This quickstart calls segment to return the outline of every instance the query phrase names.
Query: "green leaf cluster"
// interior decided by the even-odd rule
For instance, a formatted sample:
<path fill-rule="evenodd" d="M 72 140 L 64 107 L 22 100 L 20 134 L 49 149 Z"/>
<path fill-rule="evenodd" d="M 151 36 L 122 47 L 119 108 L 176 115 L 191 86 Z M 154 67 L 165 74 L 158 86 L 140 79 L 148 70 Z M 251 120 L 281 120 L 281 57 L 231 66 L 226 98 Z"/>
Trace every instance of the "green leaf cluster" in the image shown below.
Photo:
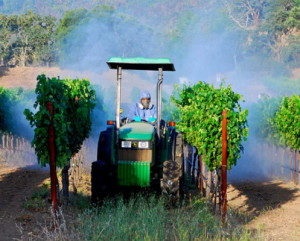
<path fill-rule="evenodd" d="M 90 85 L 90 81 L 83 79 L 66 79 L 62 80 L 58 78 L 49 78 L 44 75 L 39 75 L 37 78 L 37 84 L 35 92 L 37 96 L 33 107 L 38 111 L 34 113 L 28 109 L 25 109 L 24 114 L 29 121 L 32 127 L 35 127 L 34 132 L 34 138 L 32 142 L 41 165 L 49 164 L 48 141 L 48 131 L 51 124 L 54 126 L 55 132 L 55 140 L 57 155 L 57 166 L 62 167 L 69 163 L 71 157 L 79 151 L 83 142 L 89 135 L 91 128 L 91 112 L 95 105 L 95 92 Z M 52 117 L 46 107 L 48 102 L 51 102 L 54 108 L 54 114 Z"/>
<path fill-rule="evenodd" d="M 0 15 L 0 63 L 6 65 L 12 65 L 25 66 L 33 64 L 40 64 L 49 65 L 57 60 L 57 50 L 55 40 L 56 18 L 49 16 L 42 16 L 30 11 L 25 14 L 19 15 Z"/>
<path fill-rule="evenodd" d="M 275 127 L 273 123 L 273 119 L 276 112 L 278 110 L 281 99 L 280 97 L 274 97 L 272 98 L 267 95 L 262 95 L 258 102 L 254 104 L 251 108 L 252 110 L 250 116 L 250 120 L 252 124 L 251 129 L 253 132 L 256 138 L 260 139 L 261 141 L 265 141 L 265 140 L 270 143 L 277 144 Z"/>
<path fill-rule="evenodd" d="M 292 95 L 291 96 L 281 97 L 272 98 L 268 96 L 262 96 L 258 103 L 253 106 L 253 111 L 251 112 L 256 119 L 252 121 L 253 123 L 252 129 L 254 130 L 256 137 L 278 146 L 288 147 L 294 150 L 300 150 L 300 95 Z"/>
<path fill-rule="evenodd" d="M 3 131 L 9 131 L 9 121 L 11 112 L 11 108 L 13 104 L 14 104 L 16 100 L 16 96 L 11 90 L 0 87 L 0 103 L 1 101 L 0 110 L 0 130 Z"/>
<path fill-rule="evenodd" d="M 243 149 L 242 142 L 248 136 L 247 119 L 248 111 L 242 109 L 239 103 L 242 97 L 233 91 L 230 86 L 226 86 L 223 84 L 218 88 L 201 81 L 196 84 L 191 86 L 177 86 L 175 92 L 172 96 L 172 100 L 179 109 L 179 119 L 178 126 L 179 130 L 183 132 L 187 142 L 196 147 L 201 155 L 203 160 L 211 171 L 221 166 L 221 158 L 222 150 L 221 131 L 222 111 L 227 109 L 228 127 L 227 125 L 228 139 L 228 167 L 229 169 L 236 164 L 237 159 L 240 157 L 240 153 Z"/>
<path fill-rule="evenodd" d="M 274 126 L 278 136 L 279 144 L 289 147 L 294 150 L 300 150 L 300 95 L 295 95 L 291 96 L 282 98 L 280 105 L 273 118 L 272 123 Z"/>
<path fill-rule="evenodd" d="M 0 131 L 12 133 L 12 134 L 28 138 L 28 134 L 25 130 L 27 126 L 26 123 L 24 126 L 23 120 L 20 116 L 20 108 L 22 111 L 27 104 L 31 101 L 32 93 L 34 91 L 26 90 L 22 88 L 15 88 L 9 89 L 1 87 L 0 88 Z"/>

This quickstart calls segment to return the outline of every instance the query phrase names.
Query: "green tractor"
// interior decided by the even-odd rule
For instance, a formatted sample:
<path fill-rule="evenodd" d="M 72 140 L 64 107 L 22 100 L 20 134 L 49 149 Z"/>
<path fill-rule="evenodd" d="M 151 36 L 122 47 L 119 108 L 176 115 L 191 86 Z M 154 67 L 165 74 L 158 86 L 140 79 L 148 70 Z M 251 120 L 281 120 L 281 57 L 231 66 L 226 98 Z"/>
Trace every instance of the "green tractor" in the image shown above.
<path fill-rule="evenodd" d="M 132 188 L 158 188 L 162 193 L 175 200 L 180 197 L 182 192 L 181 187 L 182 186 L 184 158 L 183 157 L 183 144 L 182 135 L 176 131 L 175 122 L 170 122 L 167 124 L 161 119 L 161 90 L 163 79 L 163 71 L 175 71 L 174 66 L 169 59 L 137 58 L 115 58 L 110 58 L 107 63 L 110 68 L 117 70 L 117 90 L 115 120 L 111 121 L 107 121 L 107 128 L 100 133 L 97 152 L 97 161 L 92 163 L 91 178 L 91 185 L 92 201 L 97 202 L 101 201 L 108 195 L 116 190 Z M 121 116 L 121 90 L 122 70 L 137 70 L 158 71 L 158 79 L 156 89 L 156 95 L 157 119 L 155 124 L 141 121 L 123 122 Z"/>

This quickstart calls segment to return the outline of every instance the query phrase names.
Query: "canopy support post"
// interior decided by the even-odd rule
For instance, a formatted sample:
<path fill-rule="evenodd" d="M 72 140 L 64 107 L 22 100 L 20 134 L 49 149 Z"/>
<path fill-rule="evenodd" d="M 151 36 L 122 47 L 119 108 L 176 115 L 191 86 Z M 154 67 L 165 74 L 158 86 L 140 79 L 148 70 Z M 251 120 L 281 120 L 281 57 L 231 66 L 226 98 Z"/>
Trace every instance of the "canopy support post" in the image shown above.
<path fill-rule="evenodd" d="M 163 70 L 164 69 L 160 68 L 158 70 L 158 77 L 156 98 L 157 112 L 157 124 L 156 122 L 157 128 L 157 132 L 159 139 L 160 137 L 160 131 L 161 113 L 161 106 L 162 98 L 161 91 L 161 87 L 163 80 Z"/>
<path fill-rule="evenodd" d="M 122 72 L 122 67 L 118 66 L 117 71 L 117 86 L 116 107 L 116 117 L 115 115 L 116 121 L 116 126 L 118 130 L 120 127 L 120 117 L 121 101 L 121 88 Z"/>

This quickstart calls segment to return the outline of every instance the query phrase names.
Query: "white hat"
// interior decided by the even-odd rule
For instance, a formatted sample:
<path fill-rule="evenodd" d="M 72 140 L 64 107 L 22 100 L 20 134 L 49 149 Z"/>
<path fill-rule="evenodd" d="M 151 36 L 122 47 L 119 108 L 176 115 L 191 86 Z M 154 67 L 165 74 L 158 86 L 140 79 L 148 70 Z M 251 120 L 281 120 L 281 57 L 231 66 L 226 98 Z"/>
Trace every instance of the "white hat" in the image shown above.
<path fill-rule="evenodd" d="M 145 90 L 143 91 L 141 91 L 140 94 L 140 99 L 147 98 L 151 98 L 151 96 L 149 92 Z"/>

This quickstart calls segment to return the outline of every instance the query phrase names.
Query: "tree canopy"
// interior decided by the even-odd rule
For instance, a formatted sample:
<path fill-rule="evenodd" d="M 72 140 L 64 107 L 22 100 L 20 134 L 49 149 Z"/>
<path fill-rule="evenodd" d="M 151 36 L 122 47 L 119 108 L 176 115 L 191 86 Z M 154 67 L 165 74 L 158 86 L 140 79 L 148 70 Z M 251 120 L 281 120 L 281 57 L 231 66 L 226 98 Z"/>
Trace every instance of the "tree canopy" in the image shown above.
<path fill-rule="evenodd" d="M 4 0 L 0 7 L 0 65 L 7 65 L 57 64 L 63 62 L 72 64 L 84 59 L 88 49 L 96 56 L 87 56 L 88 60 L 95 62 L 101 61 L 100 56 L 111 56 L 115 54 L 127 56 L 167 56 L 179 60 L 186 59 L 191 47 L 194 51 L 190 54 L 197 55 L 199 62 L 205 62 L 210 66 L 211 72 L 231 70 L 235 68 L 252 68 L 276 69 L 279 64 L 289 68 L 299 67 L 300 38 L 299 33 L 300 22 L 299 13 L 300 4 L 299 0 L 227 0 L 203 2 L 194 0 L 184 1 L 153 1 L 149 4 L 146 0 L 125 2 L 118 0 L 107 1 L 103 0 L 91 1 L 78 0 L 70 1 L 46 0 L 42 2 L 31 0 L 22 1 L 18 0 Z M 223 64 L 216 65 L 216 59 Z M 203 71 L 201 64 L 198 71 Z"/>

